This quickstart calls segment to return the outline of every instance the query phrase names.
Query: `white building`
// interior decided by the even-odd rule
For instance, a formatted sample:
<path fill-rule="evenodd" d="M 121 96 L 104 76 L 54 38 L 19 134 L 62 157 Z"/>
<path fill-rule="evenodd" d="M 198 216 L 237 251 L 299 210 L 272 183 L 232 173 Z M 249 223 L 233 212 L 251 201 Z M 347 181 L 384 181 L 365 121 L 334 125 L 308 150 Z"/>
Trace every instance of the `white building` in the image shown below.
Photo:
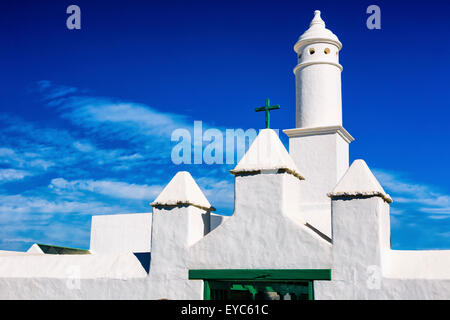
<path fill-rule="evenodd" d="M 349 144 L 354 139 L 342 126 L 340 49 L 342 45 L 336 36 L 326 28 L 317 10 L 309 28 L 299 39 L 294 48 L 299 58 L 295 69 L 297 98 L 296 109 L 296 128 L 283 131 L 289 136 L 289 154 L 273 130 L 265 129 L 261 131 L 243 158 L 231 172 L 235 175 L 235 211 L 231 218 L 213 214 L 214 209 L 188 172 L 178 172 L 153 203 L 153 213 L 100 216 L 93 216 L 90 251 L 85 251 L 34 244 L 27 253 L 0 251 L 0 299 L 292 299 L 450 299 L 450 251 L 403 251 L 390 249 L 389 204 L 392 202 L 363 160 L 356 160 L 349 168 Z"/>

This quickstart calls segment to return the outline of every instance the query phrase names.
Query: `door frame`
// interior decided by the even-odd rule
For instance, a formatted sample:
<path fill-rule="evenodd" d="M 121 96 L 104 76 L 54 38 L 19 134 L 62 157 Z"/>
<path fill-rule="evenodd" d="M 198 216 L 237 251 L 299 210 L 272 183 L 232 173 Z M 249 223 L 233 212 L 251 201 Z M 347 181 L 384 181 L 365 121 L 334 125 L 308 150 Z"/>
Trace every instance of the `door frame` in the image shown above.
<path fill-rule="evenodd" d="M 308 295 L 310 300 L 314 300 L 314 295 L 313 280 L 331 280 L 331 269 L 193 269 L 189 271 L 189 280 L 204 280 L 204 300 L 211 300 L 211 290 L 209 281 L 222 281 L 226 280 L 239 281 L 260 280 L 269 281 L 279 281 L 308 282 Z"/>

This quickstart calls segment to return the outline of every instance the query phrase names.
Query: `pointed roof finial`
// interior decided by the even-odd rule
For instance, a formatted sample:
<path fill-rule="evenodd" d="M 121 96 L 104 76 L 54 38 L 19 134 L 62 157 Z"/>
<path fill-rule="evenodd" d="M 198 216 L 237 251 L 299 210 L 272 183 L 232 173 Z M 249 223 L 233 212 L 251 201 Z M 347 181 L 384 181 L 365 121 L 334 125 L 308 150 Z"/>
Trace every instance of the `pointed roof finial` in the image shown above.
<path fill-rule="evenodd" d="M 280 140 L 276 132 L 271 129 L 262 129 L 245 154 L 233 170 L 229 171 L 234 175 L 245 173 L 260 172 L 264 170 L 275 171 L 281 170 L 291 174 L 301 180 L 304 180 L 293 160 Z"/>
<path fill-rule="evenodd" d="M 153 207 L 176 206 L 181 205 L 191 205 L 207 211 L 215 211 L 197 184 L 189 172 L 185 171 L 179 171 L 172 179 L 169 183 L 158 196 L 155 201 L 150 204 Z"/>
<path fill-rule="evenodd" d="M 319 24 L 325 27 L 325 23 L 322 19 L 320 15 L 321 14 L 320 10 L 315 10 L 314 13 L 314 17 L 310 24 L 310 26 L 314 25 L 315 24 Z"/>
<path fill-rule="evenodd" d="M 301 47 L 311 43 L 318 42 L 325 42 L 335 44 L 339 50 L 342 48 L 342 45 L 338 38 L 335 34 L 325 27 L 325 23 L 321 16 L 321 10 L 314 10 L 314 17 L 311 22 L 309 27 L 299 38 L 297 42 L 294 47 L 295 52 L 299 52 Z"/>
<path fill-rule="evenodd" d="M 391 198 L 384 190 L 363 159 L 357 159 L 352 164 L 334 188 L 328 195 L 331 198 L 366 196 L 377 196 L 382 198 L 388 203 L 392 202 Z"/>

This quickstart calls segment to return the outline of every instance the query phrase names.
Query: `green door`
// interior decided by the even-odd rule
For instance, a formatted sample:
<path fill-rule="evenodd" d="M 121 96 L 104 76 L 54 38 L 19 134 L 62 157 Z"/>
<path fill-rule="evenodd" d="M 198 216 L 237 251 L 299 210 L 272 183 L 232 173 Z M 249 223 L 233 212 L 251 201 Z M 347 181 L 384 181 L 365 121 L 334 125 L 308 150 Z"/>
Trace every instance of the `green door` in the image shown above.
<path fill-rule="evenodd" d="M 270 281 L 242 281 L 238 280 L 234 281 L 205 280 L 205 299 L 216 300 L 313 300 L 313 282 L 311 281 L 280 282 Z"/>
<path fill-rule="evenodd" d="M 331 269 L 193 269 L 189 271 L 189 279 L 194 280 L 204 280 L 204 299 L 207 300 L 314 300 L 314 281 L 327 281 L 331 280 Z"/>

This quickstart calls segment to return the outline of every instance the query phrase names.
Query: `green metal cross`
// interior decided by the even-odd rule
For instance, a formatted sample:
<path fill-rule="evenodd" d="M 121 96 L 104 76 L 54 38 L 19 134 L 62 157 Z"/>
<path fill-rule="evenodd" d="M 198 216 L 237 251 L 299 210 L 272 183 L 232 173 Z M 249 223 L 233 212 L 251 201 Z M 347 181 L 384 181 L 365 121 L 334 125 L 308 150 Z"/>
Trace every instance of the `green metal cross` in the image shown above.
<path fill-rule="evenodd" d="M 270 128 L 270 110 L 280 109 L 280 106 L 278 105 L 270 106 L 270 101 L 269 99 L 265 99 L 265 105 L 266 106 L 262 107 L 255 108 L 255 112 L 265 111 L 265 122 L 266 128 Z"/>

